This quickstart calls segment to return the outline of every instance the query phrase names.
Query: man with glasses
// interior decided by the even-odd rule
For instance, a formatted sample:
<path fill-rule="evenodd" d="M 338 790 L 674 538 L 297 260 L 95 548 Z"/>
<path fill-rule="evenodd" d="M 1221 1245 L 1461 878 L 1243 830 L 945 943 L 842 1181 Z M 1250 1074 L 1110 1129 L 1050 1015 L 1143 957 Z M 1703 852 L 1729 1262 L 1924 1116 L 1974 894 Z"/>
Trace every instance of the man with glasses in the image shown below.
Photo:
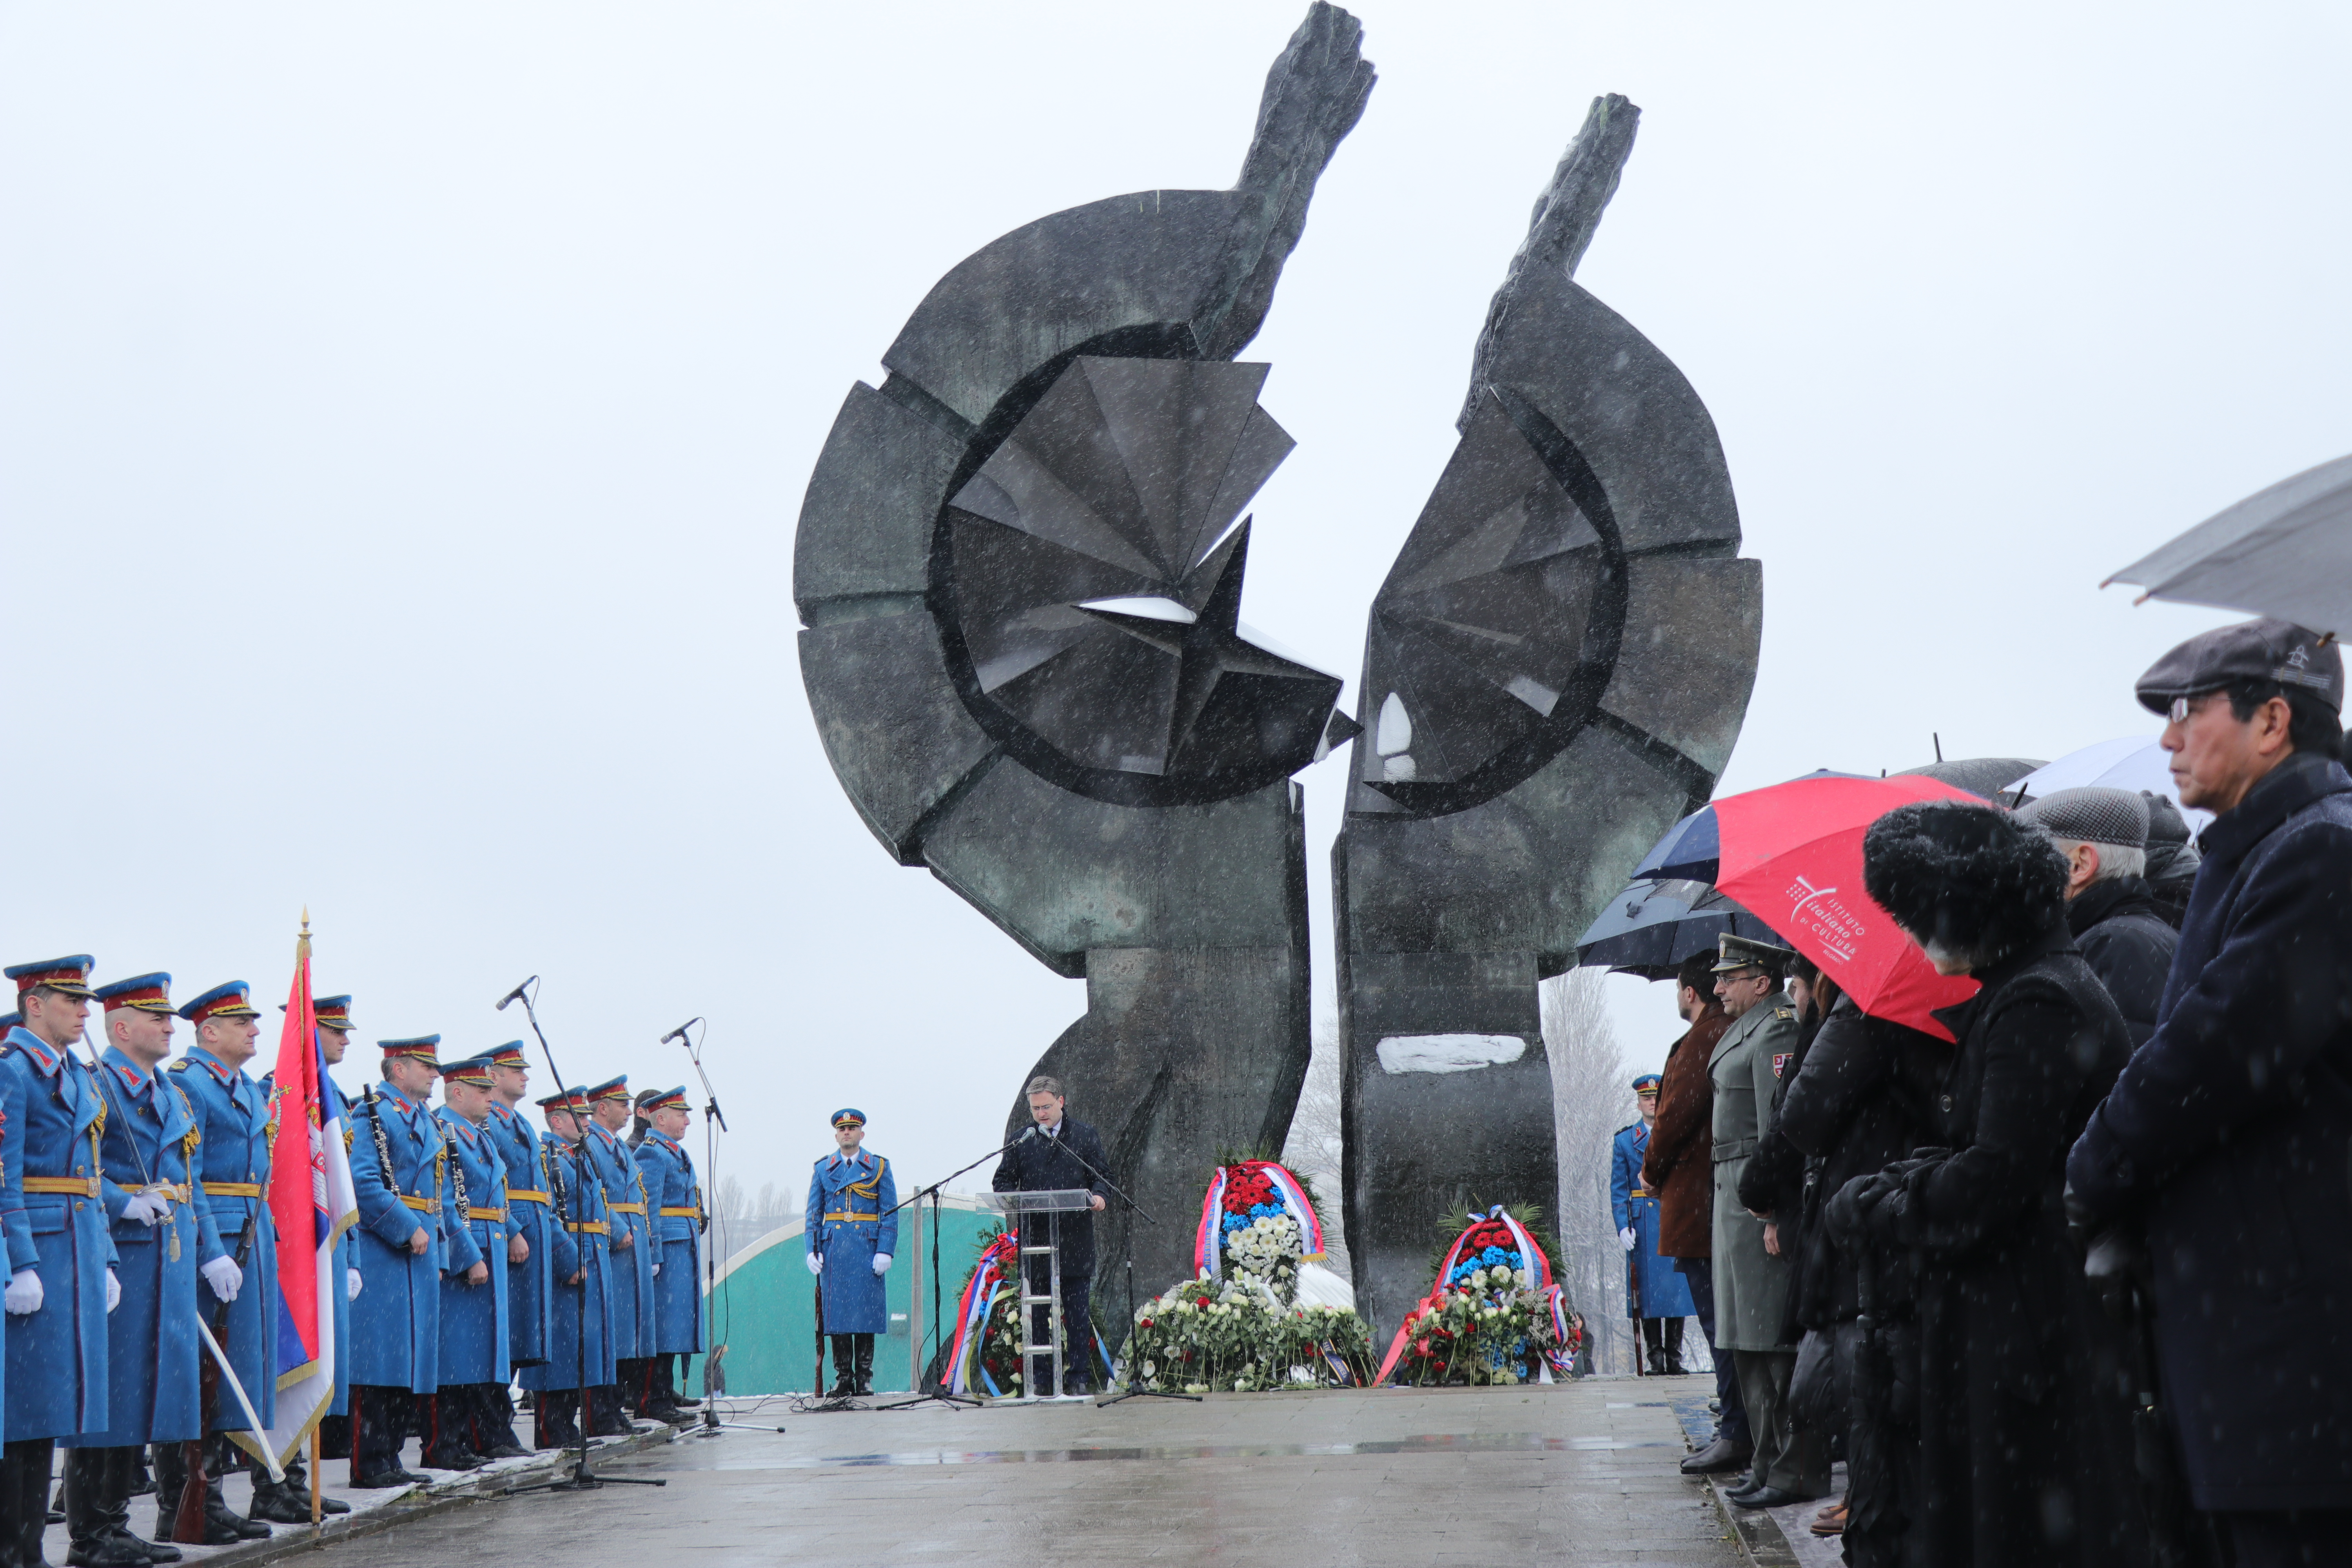
<path fill-rule="evenodd" d="M 1732 1353 L 1754 1448 L 1748 1483 L 1725 1494 L 1738 1507 L 1768 1509 L 1822 1496 L 1829 1488 L 1829 1465 L 1819 1438 L 1793 1432 L 1788 1399 L 1796 1348 L 1783 1340 L 1791 1273 L 1790 1258 L 1767 1244 L 1766 1225 L 1739 1203 L 1738 1184 L 1763 1133 L 1776 1085 L 1796 1049 L 1799 1030 L 1795 1009 L 1781 988 L 1792 951 L 1728 933 L 1720 937 L 1714 990 L 1731 1022 L 1709 1055 L 1714 1111 L 1711 1151 L 1715 1186 L 1712 1237 L 1717 1346 Z"/>
<path fill-rule="evenodd" d="M 2339 1243 L 2352 1227 L 2352 781 L 2338 760 L 2345 668 L 2334 637 L 2272 618 L 2205 632 L 2167 653 L 2137 683 L 2140 703 L 2167 719 L 2162 740 L 2183 805 L 2215 812 L 2153 1035 L 2137 1049 L 2066 1162 L 2068 1218 L 2084 1232 L 2144 1233 L 2162 1393 L 2196 1508 L 2206 1511 L 2241 1567 L 2339 1560 L 2352 1521 L 2351 1334 L 2341 1304 L 2352 1297 L 2352 1258 Z"/>

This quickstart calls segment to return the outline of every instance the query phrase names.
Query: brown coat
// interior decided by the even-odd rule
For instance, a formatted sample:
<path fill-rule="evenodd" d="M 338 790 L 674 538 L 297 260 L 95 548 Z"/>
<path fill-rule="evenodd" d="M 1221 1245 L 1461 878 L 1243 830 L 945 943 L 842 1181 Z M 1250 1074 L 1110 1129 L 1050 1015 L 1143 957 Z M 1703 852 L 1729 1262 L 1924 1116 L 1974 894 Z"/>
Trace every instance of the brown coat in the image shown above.
<path fill-rule="evenodd" d="M 1643 1172 L 1643 1185 L 1660 1196 L 1659 1253 L 1672 1258 L 1706 1258 L 1711 1255 L 1713 1183 L 1712 1162 L 1712 1089 L 1708 1058 L 1731 1020 L 1713 1003 L 1670 1051 L 1662 1078 L 1658 1106 Z"/>

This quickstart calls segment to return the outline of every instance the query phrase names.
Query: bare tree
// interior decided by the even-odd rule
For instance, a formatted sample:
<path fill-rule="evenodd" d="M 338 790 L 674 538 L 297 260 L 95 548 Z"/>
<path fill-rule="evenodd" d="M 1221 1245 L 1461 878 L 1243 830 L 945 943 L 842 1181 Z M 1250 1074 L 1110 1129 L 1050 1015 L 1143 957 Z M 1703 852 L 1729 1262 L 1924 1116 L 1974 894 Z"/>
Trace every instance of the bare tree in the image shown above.
<path fill-rule="evenodd" d="M 1627 1314 L 1627 1269 L 1609 1198 L 1613 1136 L 1639 1114 L 1621 1049 L 1609 1017 L 1599 971 L 1576 968 L 1541 984 L 1541 1029 L 1551 1063 L 1560 1177 L 1557 1228 L 1562 1250 L 1560 1279 L 1593 1339 L 1595 1369 L 1605 1373 L 1636 1370 L 1637 1338 Z M 1709 1352 L 1694 1323 L 1686 1329 L 1683 1359 L 1694 1371 L 1710 1368 Z"/>
<path fill-rule="evenodd" d="M 1345 1278 L 1350 1275 L 1339 1201 L 1342 1164 L 1340 1058 L 1335 1019 L 1326 1017 L 1315 1024 L 1310 1065 L 1282 1152 L 1282 1163 L 1313 1188 L 1323 1226 L 1328 1268 Z"/>

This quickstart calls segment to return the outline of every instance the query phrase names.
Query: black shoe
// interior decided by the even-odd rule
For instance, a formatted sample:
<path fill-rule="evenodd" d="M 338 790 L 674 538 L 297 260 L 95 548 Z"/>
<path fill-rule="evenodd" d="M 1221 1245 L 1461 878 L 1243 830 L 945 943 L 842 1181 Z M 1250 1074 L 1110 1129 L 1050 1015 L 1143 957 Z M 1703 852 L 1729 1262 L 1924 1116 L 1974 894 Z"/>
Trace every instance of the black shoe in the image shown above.
<path fill-rule="evenodd" d="M 1742 1492 L 1730 1494 L 1727 1499 L 1733 1506 L 1746 1510 L 1767 1510 L 1813 1500 L 1809 1496 L 1769 1486 L 1762 1486 Z"/>
<path fill-rule="evenodd" d="M 254 1520 L 290 1524 L 307 1524 L 311 1521 L 307 1495 L 298 1495 L 289 1485 L 269 1483 L 265 1478 L 257 1480 L 247 1515 Z"/>
<path fill-rule="evenodd" d="M 493 1444 L 485 1450 L 485 1457 L 490 1460 L 527 1457 L 530 1452 L 516 1444 L 501 1441 Z"/>
<path fill-rule="evenodd" d="M 235 1530 L 241 1540 L 262 1540 L 269 1538 L 272 1532 L 269 1524 L 259 1519 L 238 1515 L 225 1510 L 215 1516 Z M 306 1509 L 303 1522 L 308 1522 Z"/>
<path fill-rule="evenodd" d="M 118 1529 L 114 1533 L 118 1539 L 129 1542 L 142 1552 L 148 1563 L 160 1564 L 182 1561 L 183 1554 L 177 1547 L 164 1542 L 151 1542 L 136 1536 L 125 1529 Z"/>
<path fill-rule="evenodd" d="M 1665 1375 L 1675 1376 L 1688 1375 L 1685 1366 L 1678 1357 L 1669 1356 L 1665 1365 Z"/>
<path fill-rule="evenodd" d="M 639 1415 L 646 1419 L 674 1426 L 682 1426 L 689 1423 L 689 1418 L 685 1411 L 674 1405 L 654 1405 L 638 1411 Z"/>
<path fill-rule="evenodd" d="M 1718 1436 L 1707 1446 L 1685 1458 L 1680 1464 L 1681 1473 L 1693 1476 L 1729 1473 L 1746 1468 L 1752 1456 L 1752 1447 L 1746 1445 L 1737 1445 Z"/>
<path fill-rule="evenodd" d="M 478 1468 L 489 1462 L 486 1457 L 469 1450 L 436 1450 L 424 1454 L 422 1461 L 425 1468 L 463 1472 Z"/>
<path fill-rule="evenodd" d="M 109 1532 L 71 1543 L 66 1561 L 75 1568 L 143 1568 L 150 1560 L 143 1549 L 136 1543 Z"/>
<path fill-rule="evenodd" d="M 203 1544 L 209 1546 L 236 1544 L 245 1538 L 234 1526 L 208 1512 L 205 1521 Z M 176 1512 L 159 1512 L 155 1541 L 160 1544 L 170 1544 L 175 1526 Z"/>
<path fill-rule="evenodd" d="M 356 1489 L 382 1489 L 396 1487 L 430 1484 L 430 1477 L 412 1473 L 396 1466 L 383 1472 L 352 1478 L 350 1485 Z"/>

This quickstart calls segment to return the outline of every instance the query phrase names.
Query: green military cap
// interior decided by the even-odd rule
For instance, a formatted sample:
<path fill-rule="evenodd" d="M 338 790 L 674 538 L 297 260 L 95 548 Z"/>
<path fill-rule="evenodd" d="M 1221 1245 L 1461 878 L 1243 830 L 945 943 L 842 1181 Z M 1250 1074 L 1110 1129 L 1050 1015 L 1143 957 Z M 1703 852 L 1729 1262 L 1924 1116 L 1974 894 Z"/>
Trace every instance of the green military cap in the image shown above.
<path fill-rule="evenodd" d="M 1718 936 L 1718 961 L 1713 967 L 1712 973 L 1722 974 L 1750 968 L 1766 968 L 1779 973 L 1796 956 L 1792 950 L 1749 938 L 1725 933 Z"/>

